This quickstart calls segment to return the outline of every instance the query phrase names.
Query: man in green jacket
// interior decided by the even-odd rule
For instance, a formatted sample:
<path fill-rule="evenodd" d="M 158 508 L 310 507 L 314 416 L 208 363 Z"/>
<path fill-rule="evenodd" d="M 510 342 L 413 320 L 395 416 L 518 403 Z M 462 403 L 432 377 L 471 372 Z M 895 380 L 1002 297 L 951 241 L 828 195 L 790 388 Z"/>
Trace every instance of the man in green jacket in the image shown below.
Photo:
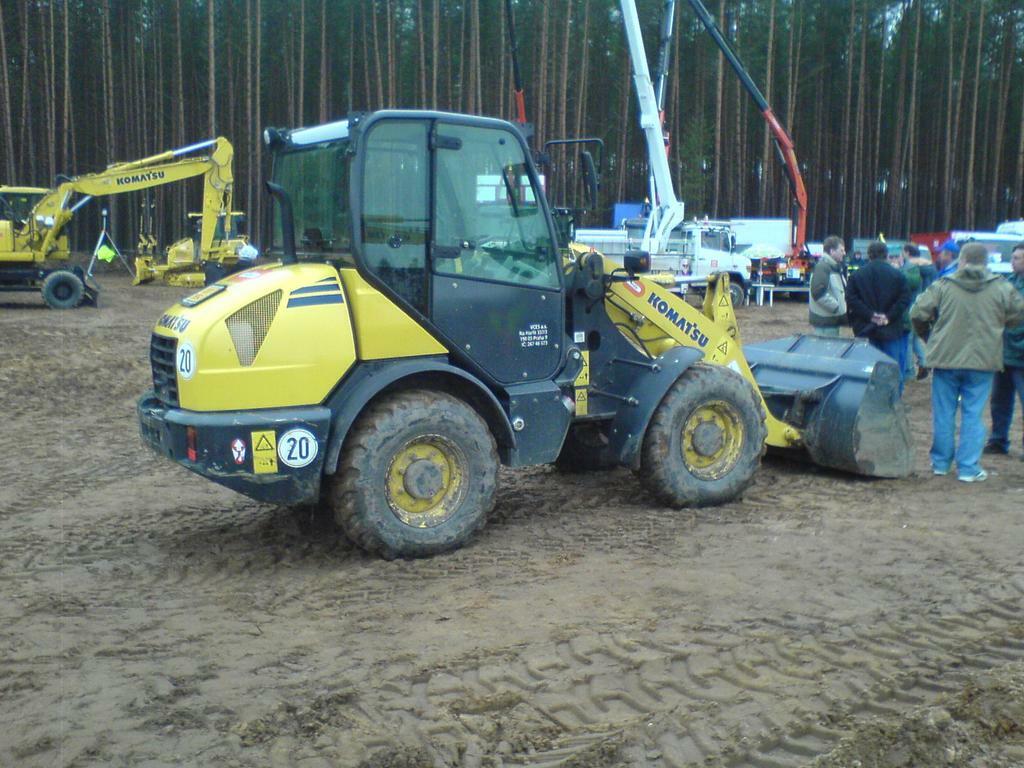
<path fill-rule="evenodd" d="M 1013 418 L 1015 393 L 1020 400 L 1022 409 L 1024 413 L 1024 324 L 1014 328 L 1008 328 L 1004 333 L 1003 359 L 1004 367 L 1002 371 L 995 374 L 990 407 L 992 430 L 989 440 L 985 447 L 985 453 L 1009 454 L 1009 431 Z M 1024 297 L 1024 242 L 1014 245 L 1011 264 L 1012 272 L 1007 281 Z"/>
<path fill-rule="evenodd" d="M 948 475 L 955 458 L 959 481 L 982 482 L 988 477 L 979 462 L 985 442 L 985 429 L 981 415 L 992 387 L 993 373 L 1003 367 L 1002 330 L 1024 322 L 1024 298 L 1008 282 L 987 270 L 988 252 L 982 244 L 970 243 L 961 250 L 958 268 L 954 273 L 941 277 L 921 295 L 911 310 L 911 320 L 916 332 L 927 340 L 926 357 L 933 372 L 932 398 L 933 440 L 930 455 L 933 474 Z M 957 406 L 962 408 L 959 446 L 954 446 Z"/>
<path fill-rule="evenodd" d="M 834 235 L 826 238 L 823 244 L 823 253 L 814 266 L 809 288 L 809 320 L 813 333 L 820 335 L 839 336 L 841 327 L 847 323 L 846 282 L 842 267 L 846 252 L 842 239 Z"/>

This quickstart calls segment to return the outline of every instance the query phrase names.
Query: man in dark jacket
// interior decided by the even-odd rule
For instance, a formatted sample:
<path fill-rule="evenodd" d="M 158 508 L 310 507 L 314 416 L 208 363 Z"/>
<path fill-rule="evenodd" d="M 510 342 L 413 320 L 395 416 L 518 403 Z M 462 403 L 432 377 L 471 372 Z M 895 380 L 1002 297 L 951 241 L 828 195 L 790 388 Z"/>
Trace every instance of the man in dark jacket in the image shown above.
<path fill-rule="evenodd" d="M 900 271 L 887 263 L 888 250 L 885 243 L 874 241 L 868 247 L 868 264 L 850 276 L 846 291 L 847 304 L 850 323 L 856 336 L 866 338 L 871 344 L 894 360 L 899 366 L 902 393 L 906 360 L 905 328 L 903 322 L 904 314 L 910 305 L 910 292 L 906 278 Z"/>
<path fill-rule="evenodd" d="M 1003 370 L 995 372 L 990 405 L 992 431 L 985 449 L 986 453 L 1008 454 L 1010 446 L 1009 441 L 1009 430 L 1013 419 L 1015 394 L 1021 403 L 1024 412 L 1024 325 L 1005 329 L 1003 340 Z M 1024 242 L 1016 245 L 1013 250 L 1011 263 L 1012 273 L 1008 277 L 1009 282 L 1024 298 Z"/>
<path fill-rule="evenodd" d="M 985 431 L 982 414 L 992 386 L 993 372 L 1003 368 L 1003 330 L 1024 323 L 1024 299 L 1008 282 L 987 270 L 988 252 L 982 244 L 969 243 L 962 249 L 957 273 L 939 279 L 917 299 L 910 313 L 915 332 L 927 339 L 926 356 L 933 373 L 932 397 L 933 441 L 930 456 L 934 475 L 948 475 L 955 458 L 959 479 L 964 482 L 984 481 L 988 475 L 979 463 L 985 441 Z M 959 446 L 955 442 L 957 409 L 961 411 Z"/>

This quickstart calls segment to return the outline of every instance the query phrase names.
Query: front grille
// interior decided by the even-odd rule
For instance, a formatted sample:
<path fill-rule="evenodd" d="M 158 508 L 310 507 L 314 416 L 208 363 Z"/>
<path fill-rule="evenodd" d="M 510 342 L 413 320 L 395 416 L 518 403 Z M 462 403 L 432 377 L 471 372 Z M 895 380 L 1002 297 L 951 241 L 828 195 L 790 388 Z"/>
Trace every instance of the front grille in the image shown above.
<path fill-rule="evenodd" d="M 177 339 L 167 337 L 157 334 L 153 334 L 151 340 L 150 360 L 152 369 L 154 390 L 158 398 L 166 405 L 177 407 L 179 403 L 179 397 L 175 363 L 176 359 Z"/>

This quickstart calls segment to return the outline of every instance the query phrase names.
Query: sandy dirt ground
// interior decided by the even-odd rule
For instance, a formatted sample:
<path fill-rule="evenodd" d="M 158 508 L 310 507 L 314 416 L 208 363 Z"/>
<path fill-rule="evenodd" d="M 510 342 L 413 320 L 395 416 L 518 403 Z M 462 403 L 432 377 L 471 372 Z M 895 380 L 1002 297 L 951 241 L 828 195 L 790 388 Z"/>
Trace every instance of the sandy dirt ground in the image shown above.
<path fill-rule="evenodd" d="M 976 486 L 930 475 L 926 453 L 930 435 L 929 383 L 911 383 L 907 393 L 917 448 L 915 477 L 870 481 L 768 456 L 745 497 L 718 509 L 673 511 L 646 496 L 629 470 L 567 476 L 548 468 L 502 472 L 498 504 L 488 525 L 466 549 L 430 560 L 386 562 L 361 553 L 319 517 L 255 503 L 153 456 L 139 443 L 134 400 L 149 384 L 148 344 L 152 323 L 186 290 L 161 287 L 134 288 L 120 275 L 105 277 L 102 308 L 52 312 L 33 294 L 0 294 L 0 542 L 0 766 L 520 766 L 1022 766 L 1024 750 L 1024 462 L 1015 456 L 986 458 L 991 480 Z M 804 302 L 740 309 L 742 335 L 755 341 L 804 329 Z M 1019 418 L 1012 434 L 1016 453 L 1021 442 Z"/>

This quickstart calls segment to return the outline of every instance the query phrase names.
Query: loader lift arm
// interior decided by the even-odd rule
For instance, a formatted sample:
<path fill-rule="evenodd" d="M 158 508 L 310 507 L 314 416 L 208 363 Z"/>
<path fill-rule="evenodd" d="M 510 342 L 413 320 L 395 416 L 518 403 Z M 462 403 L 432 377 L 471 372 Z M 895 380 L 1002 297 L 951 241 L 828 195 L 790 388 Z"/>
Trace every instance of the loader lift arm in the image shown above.
<path fill-rule="evenodd" d="M 687 0 L 707 31 L 739 78 L 743 86 L 754 101 L 767 123 L 786 172 L 796 210 L 796 226 L 791 239 L 793 256 L 801 256 L 806 250 L 808 201 L 806 190 L 795 152 L 795 145 L 790 135 L 780 122 L 769 104 L 724 36 L 704 4 L 701 0 Z"/>

